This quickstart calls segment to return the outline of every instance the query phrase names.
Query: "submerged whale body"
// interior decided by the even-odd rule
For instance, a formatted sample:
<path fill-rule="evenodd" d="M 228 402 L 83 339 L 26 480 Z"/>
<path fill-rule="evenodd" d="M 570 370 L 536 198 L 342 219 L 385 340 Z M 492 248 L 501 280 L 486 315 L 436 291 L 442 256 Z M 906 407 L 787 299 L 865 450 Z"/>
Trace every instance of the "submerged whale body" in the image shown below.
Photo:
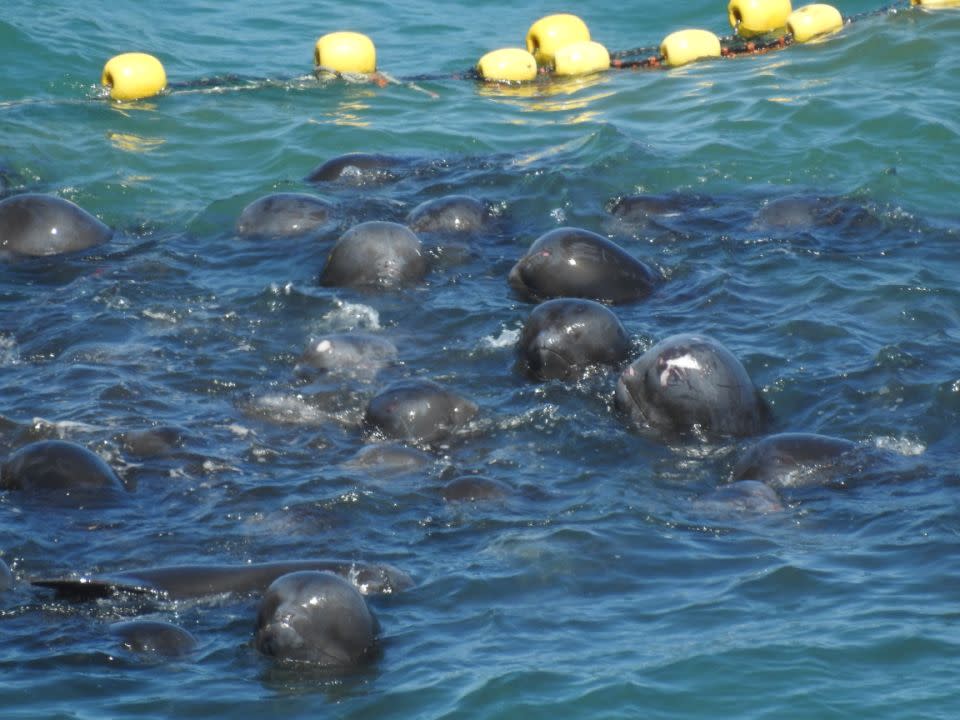
<path fill-rule="evenodd" d="M 382 369 L 396 362 L 398 353 L 396 346 L 385 338 L 365 333 L 335 333 L 312 339 L 299 359 L 296 369 L 299 374 L 326 373 L 359 377 L 373 377 Z"/>
<path fill-rule="evenodd" d="M 615 243 L 593 232 L 578 228 L 565 227 L 552 230 L 538 238 L 510 271 L 508 279 L 512 288 L 521 298 L 538 301 L 561 297 L 585 298 L 612 304 L 626 303 L 638 300 L 650 294 L 659 280 L 656 272 Z"/>
<path fill-rule="evenodd" d="M 237 233 L 242 237 L 273 237 L 277 238 L 292 237 L 309 233 L 323 226 L 330 220 L 333 210 L 333 206 L 321 198 L 304 193 L 274 193 L 255 200 L 246 206 L 239 216 L 236 227 Z"/>
<path fill-rule="evenodd" d="M 764 483 L 753 480 L 740 480 L 720 487 L 695 501 L 695 505 L 699 510 L 720 514 L 736 513 L 757 514 L 763 514 L 781 512 L 785 509 L 782 501 L 775 490 Z"/>
<path fill-rule="evenodd" d="M 385 442 L 366 446 L 362 448 L 351 458 L 344 463 L 344 467 L 356 469 L 366 469 L 367 471 L 385 474 L 398 474 L 419 471 L 433 462 L 433 458 L 427 453 L 419 449 L 394 442 Z"/>
<path fill-rule="evenodd" d="M 239 565 L 193 565 L 146 568 L 89 578 L 33 579 L 32 585 L 54 589 L 59 596 L 80 601 L 109 597 L 123 593 L 159 597 L 173 600 L 197 598 L 211 595 L 261 593 L 277 578 L 288 573 L 306 570 L 330 572 L 346 578 L 365 594 L 391 594 L 413 587 L 413 581 L 407 574 L 388 565 L 368 565 L 356 563 L 318 560 L 301 560 Z"/>
<path fill-rule="evenodd" d="M 464 233 L 475 232 L 483 228 L 487 219 L 487 211 L 483 204 L 471 197 L 463 195 L 451 195 L 428 200 L 415 207 L 407 216 L 407 223 L 415 232 L 446 233 Z"/>
<path fill-rule="evenodd" d="M 106 243 L 113 237 L 113 231 L 101 221 L 69 200 L 50 195 L 30 193 L 12 196 L 0 201 L 0 253 L 15 256 L 48 256 L 80 251 Z"/>
<path fill-rule="evenodd" d="M 14 586 L 15 582 L 14 576 L 10 568 L 4 560 L 0 559 L 0 592 L 6 591 L 10 589 Z"/>
<path fill-rule="evenodd" d="M 715 205 L 715 201 L 706 197 L 696 195 L 679 193 L 667 194 L 644 194 L 621 196 L 612 199 L 605 205 L 605 209 L 614 216 L 628 223 L 643 223 L 651 218 L 676 216 L 691 210 L 698 210 Z"/>
<path fill-rule="evenodd" d="M 306 181 L 311 183 L 336 182 L 358 185 L 373 184 L 387 182 L 397 178 L 401 169 L 408 164 L 405 160 L 390 155 L 370 153 L 354 152 L 335 157 L 319 165 L 306 177 Z"/>
<path fill-rule="evenodd" d="M 510 496 L 510 489 L 502 483 L 485 477 L 465 476 L 450 481 L 440 489 L 441 495 L 444 500 L 451 503 L 460 502 L 470 502 L 502 500 Z"/>
<path fill-rule="evenodd" d="M 124 622 L 113 623 L 109 629 L 111 634 L 118 639 L 125 650 L 144 655 L 150 655 L 168 658 L 174 658 L 187 655 L 196 648 L 197 642 L 193 635 L 179 626 L 165 622 L 138 619 Z"/>
<path fill-rule="evenodd" d="M 184 441 L 185 431 L 173 426 L 159 426 L 143 429 L 126 431 L 118 437 L 124 449 L 133 456 L 144 459 L 169 456 L 178 448 L 182 446 Z"/>
<path fill-rule="evenodd" d="M 371 400 L 365 412 L 364 425 L 370 430 L 378 432 L 387 438 L 422 443 L 431 443 L 445 439 L 459 427 L 468 422 L 478 413 L 478 407 L 474 402 L 432 381 L 424 379 L 413 379 L 392 384 Z"/>
<path fill-rule="evenodd" d="M 757 480 L 779 489 L 808 487 L 842 481 L 844 468 L 841 461 L 858 447 L 855 443 L 844 439 L 809 433 L 782 433 L 763 438 L 744 451 L 733 467 L 733 479 L 738 480 Z M 846 470 L 855 470 L 850 466 Z"/>
<path fill-rule="evenodd" d="M 73 492 L 84 494 L 106 493 L 124 491 L 124 486 L 112 469 L 100 456 L 84 447 L 68 441 L 58 440 L 45 440 L 28 444 L 13 452 L 0 467 L 0 489 L 22 490 L 27 492 L 55 494 L 65 496 Z"/>

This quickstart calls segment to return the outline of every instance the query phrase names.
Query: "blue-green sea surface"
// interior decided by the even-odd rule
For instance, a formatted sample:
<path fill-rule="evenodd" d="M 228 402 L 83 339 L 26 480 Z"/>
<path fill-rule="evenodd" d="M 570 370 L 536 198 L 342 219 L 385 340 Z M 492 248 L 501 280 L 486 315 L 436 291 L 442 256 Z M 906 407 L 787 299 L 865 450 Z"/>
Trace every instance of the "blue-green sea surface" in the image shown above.
<path fill-rule="evenodd" d="M 700 62 L 679 69 L 627 70 L 506 88 L 463 77 L 489 49 L 523 45 L 527 27 L 544 14 L 574 10 L 610 50 L 654 47 L 673 30 L 697 26 L 729 36 L 726 3 L 582 2 L 575 7 L 501 2 L 332 3 L 171 0 L 161 4 L 6 0 L 0 20 L 0 196 L 39 191 L 70 199 L 117 230 L 110 243 L 82 255 L 0 262 L 0 458 L 37 439 L 63 438 L 93 449 L 113 467 L 130 490 L 119 503 L 61 507 L 11 489 L 0 494 L 0 557 L 14 570 L 16 585 L 0 595 L 0 704 L 5 718 L 791 718 L 957 718 L 960 668 L 960 473 L 960 179 L 960 11 L 880 6 L 864 0 L 837 3 L 851 23 L 829 38 L 772 52 Z M 734 462 L 753 438 L 710 442 L 656 436 L 631 427 L 613 406 L 618 370 L 597 370 L 580 382 L 533 382 L 516 368 L 514 346 L 533 304 L 513 293 L 506 276 L 537 236 L 562 225 L 585 228 L 615 241 L 664 277 L 648 298 L 612 308 L 631 337 L 631 359 L 676 332 L 708 333 L 740 359 L 772 412 L 771 432 L 820 433 L 856 442 L 868 460 L 761 508 L 724 500 Z M 183 601 L 115 599 L 73 604 L 29 583 L 36 577 L 74 577 L 180 563 L 232 564 L 303 558 L 392 564 L 414 577 L 412 590 L 368 601 L 382 624 L 379 658 L 361 671 L 330 674 L 263 658 L 252 644 L 258 598 L 226 595 Z M 431 267 L 425 282 L 400 291 L 373 292 L 321 286 L 317 279 L 335 239 L 363 220 L 403 221 L 418 203 L 454 193 L 485 202 L 493 216 L 482 231 L 460 237 L 423 234 Z M 474 400 L 479 415 L 413 470 L 392 471 L 354 461 L 375 439 L 361 425 L 367 402 L 392 380 L 430 378 Z M 367 332 L 395 343 L 399 361 L 373 378 L 303 377 L 296 364 L 311 339 L 335 332 Z M 235 223 L 248 202 L 281 191 L 314 193 L 332 204 L 332 220 L 319 231 L 296 238 L 240 238 Z M 313 44 L 324 32 L 365 32 L 376 42 L 379 69 L 396 82 L 318 81 L 312 74 Z M 99 76 L 108 57 L 127 51 L 152 52 L 164 63 L 172 89 L 160 96 L 122 105 L 104 99 Z M 194 652 L 172 660 L 130 652 L 109 631 L 110 623 L 136 616 L 175 623 L 198 638 Z M 320 162 L 358 150 L 401 158 L 399 175 L 385 182 L 310 184 L 304 179 Z M 449 483 L 466 478 L 496 489 L 492 497 L 453 498 Z M 626 217 L 611 212 L 618 198 L 638 194 L 658 201 Z M 128 439 L 145 430 L 163 441 L 147 450 Z"/>

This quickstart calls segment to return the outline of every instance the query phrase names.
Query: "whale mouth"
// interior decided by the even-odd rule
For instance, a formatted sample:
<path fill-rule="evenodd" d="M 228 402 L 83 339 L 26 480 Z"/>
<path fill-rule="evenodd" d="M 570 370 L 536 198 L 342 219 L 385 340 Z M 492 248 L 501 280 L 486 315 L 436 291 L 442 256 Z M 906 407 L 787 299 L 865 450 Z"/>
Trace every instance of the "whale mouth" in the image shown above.
<path fill-rule="evenodd" d="M 287 657 L 292 654 L 299 655 L 307 646 L 298 631 L 284 618 L 275 622 L 268 622 L 258 629 L 256 637 L 256 644 L 259 651 L 266 655 L 277 657 Z"/>
<path fill-rule="evenodd" d="M 522 259 L 513 266 L 508 275 L 508 283 L 520 296 L 531 296 L 531 290 L 524 280 L 523 275 L 524 265 L 523 267 L 524 260 Z"/>
<path fill-rule="evenodd" d="M 638 397 L 638 391 L 642 389 L 642 377 L 633 365 L 629 365 L 623 372 L 617 383 L 615 394 L 615 404 L 621 411 L 629 414 L 635 418 L 639 417 L 645 422 L 650 423 L 643 409 L 645 399 L 642 393 Z M 640 384 L 634 381 L 638 379 L 641 380 Z"/>
<path fill-rule="evenodd" d="M 639 370 L 632 364 L 623 372 L 617 386 L 616 399 L 618 406 L 629 413 L 638 423 L 658 431 L 670 430 L 674 424 L 670 418 L 669 411 L 657 400 L 662 394 L 663 386 L 660 385 L 660 376 L 655 366 Z"/>
<path fill-rule="evenodd" d="M 576 364 L 564 355 L 556 350 L 547 346 L 537 345 L 526 356 L 527 367 L 530 373 L 537 378 L 543 380 L 557 379 L 561 380 L 570 379 L 576 375 Z"/>

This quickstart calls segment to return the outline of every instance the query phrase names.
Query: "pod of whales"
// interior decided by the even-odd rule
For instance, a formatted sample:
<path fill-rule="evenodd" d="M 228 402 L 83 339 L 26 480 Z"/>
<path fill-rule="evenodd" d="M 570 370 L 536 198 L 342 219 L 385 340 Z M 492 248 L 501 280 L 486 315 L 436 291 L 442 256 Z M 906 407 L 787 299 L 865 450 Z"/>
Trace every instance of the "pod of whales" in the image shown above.
<path fill-rule="evenodd" d="M 407 226 L 385 221 L 368 221 L 352 227 L 340 237 L 330 252 L 320 276 L 320 284 L 330 286 L 395 288 L 422 280 L 427 272 L 427 265 L 419 238 Z"/>
<path fill-rule="evenodd" d="M 259 652 L 280 660 L 309 663 L 325 667 L 344 668 L 356 665 L 372 658 L 379 625 L 360 592 L 350 583 L 332 573 L 316 571 L 301 571 L 283 575 L 272 583 L 261 600 L 256 621 L 255 643 Z"/>
<path fill-rule="evenodd" d="M 12 196 L 0 201 L 0 255 L 29 256 L 47 256 L 79 251 L 106 243 L 112 238 L 113 232 L 109 227 L 92 215 L 75 204 L 65 199 L 50 195 L 30 193 Z"/>
<path fill-rule="evenodd" d="M 636 423 L 669 434 L 684 435 L 690 433 L 709 439 L 755 435 L 763 431 L 769 419 L 769 410 L 741 363 L 733 354 L 717 341 L 704 335 L 680 334 L 669 337 L 653 346 L 622 373 L 616 388 L 616 406 Z"/>
<path fill-rule="evenodd" d="M 517 346 L 519 365 L 526 374 L 537 380 L 559 379 L 570 380 L 580 377 L 591 365 L 618 365 L 627 359 L 630 348 L 629 336 L 620 321 L 610 309 L 596 302 L 582 299 L 553 299 L 540 304 L 531 313 L 524 324 Z"/>
<path fill-rule="evenodd" d="M 230 593 L 236 594 L 263 593 L 272 582 L 285 574 L 307 570 L 328 572 L 346 578 L 365 594 L 391 594 L 413 587 L 413 581 L 407 574 L 388 565 L 372 565 L 320 560 L 301 560 L 238 565 L 192 565 L 146 568 L 93 577 L 50 579 L 40 578 L 31 580 L 32 585 L 52 589 L 61 597 L 79 601 L 104 598 L 120 594 L 144 595 L 173 600 L 188 599 Z"/>
<path fill-rule="evenodd" d="M 537 239 L 509 273 L 509 284 L 521 298 L 537 301 L 560 297 L 585 298 L 612 304 L 626 303 L 638 300 L 650 294 L 659 280 L 656 272 L 615 243 L 593 232 L 579 228 L 563 227 L 549 231 Z"/>
<path fill-rule="evenodd" d="M 373 655 L 379 626 L 362 595 L 400 592 L 413 584 L 407 575 L 389 566 L 308 560 L 235 566 L 208 565 L 143 568 L 88 578 L 36 579 L 33 584 L 77 601 L 126 595 L 177 600 L 229 594 L 262 594 L 254 643 L 260 652 L 280 659 L 334 666 L 356 665 Z M 543 301 L 529 313 L 515 349 L 521 370 L 534 380 L 576 379 L 593 365 L 620 366 L 628 360 L 631 339 L 608 304 L 632 302 L 650 294 L 660 280 L 657 273 L 610 240 L 578 228 L 561 228 L 542 235 L 510 272 L 509 284 L 525 299 Z M 697 335 L 676 335 L 658 343 L 619 376 L 615 405 L 639 424 L 669 434 L 691 434 L 709 438 L 753 435 L 765 431 L 770 413 L 739 360 L 713 339 Z M 488 219 L 484 205 L 466 196 L 447 196 L 420 204 L 406 216 L 409 227 L 376 221 L 355 226 L 340 238 L 320 276 L 323 285 L 394 287 L 421 280 L 428 270 L 416 232 L 463 233 L 479 231 Z M 776 490 L 820 482 L 834 462 L 855 444 L 823 436 L 786 434 L 763 439 L 745 451 L 732 471 L 734 481 L 697 500 L 702 506 L 765 513 L 784 509 Z M 366 406 L 363 426 L 378 435 L 419 444 L 441 441 L 478 414 L 477 404 L 428 380 L 410 380 L 389 386 Z M 116 474 L 96 454 L 70 443 L 47 441 L 16 450 L 0 468 L 0 488 L 29 490 L 124 489 Z M 360 333 L 341 333 L 316 337 L 299 358 L 300 371 L 371 376 L 397 361 L 397 347 L 382 337 Z M 255 200 L 242 211 L 235 230 L 243 237 L 287 237 L 311 232 L 329 221 L 332 206 L 314 195 L 279 193 Z M 109 630 L 129 651 L 177 658 L 194 650 L 196 638 L 169 622 L 136 621 L 111 625 Z M 345 465 L 382 471 L 413 472 L 437 461 L 421 450 L 392 442 L 365 447 Z M 327 162 L 311 175 L 311 181 L 371 182 L 392 177 L 392 159 L 357 154 Z M 455 479 L 438 490 L 449 503 L 503 500 L 512 490 L 496 480 L 471 476 Z M 158 428 L 124 436 L 124 449 L 139 458 L 163 457 L 183 442 L 177 428 Z M 628 217 L 673 213 L 670 198 L 621 200 L 613 212 Z M 793 227 L 807 222 L 803 206 L 772 205 L 765 222 Z M 0 560 L 0 591 L 13 586 L 13 574 Z M 23 253 L 0 234 L 0 251 Z M 10 221 L 0 203 L 0 230 Z M 44 247 L 38 239 L 20 243 L 32 249 Z"/>

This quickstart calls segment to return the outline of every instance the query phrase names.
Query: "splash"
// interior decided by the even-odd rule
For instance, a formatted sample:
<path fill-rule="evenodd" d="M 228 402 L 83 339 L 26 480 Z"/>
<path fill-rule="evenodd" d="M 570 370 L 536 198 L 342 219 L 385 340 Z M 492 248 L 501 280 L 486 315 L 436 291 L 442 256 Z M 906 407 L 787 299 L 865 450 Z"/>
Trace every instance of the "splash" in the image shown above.
<path fill-rule="evenodd" d="M 358 329 L 381 330 L 380 317 L 378 311 L 371 307 L 364 304 L 345 302 L 335 298 L 334 309 L 323 315 L 323 321 L 333 329 L 340 330 L 353 330 Z"/>
<path fill-rule="evenodd" d="M 502 328 L 498 335 L 488 335 L 483 337 L 479 342 L 480 349 L 496 349 L 515 346 L 520 336 L 520 329 Z"/>
<path fill-rule="evenodd" d="M 886 436 L 881 436 L 873 439 L 874 444 L 878 449 L 890 451 L 905 456 L 918 456 L 924 454 L 927 448 L 924 443 L 911 439 Z"/>

